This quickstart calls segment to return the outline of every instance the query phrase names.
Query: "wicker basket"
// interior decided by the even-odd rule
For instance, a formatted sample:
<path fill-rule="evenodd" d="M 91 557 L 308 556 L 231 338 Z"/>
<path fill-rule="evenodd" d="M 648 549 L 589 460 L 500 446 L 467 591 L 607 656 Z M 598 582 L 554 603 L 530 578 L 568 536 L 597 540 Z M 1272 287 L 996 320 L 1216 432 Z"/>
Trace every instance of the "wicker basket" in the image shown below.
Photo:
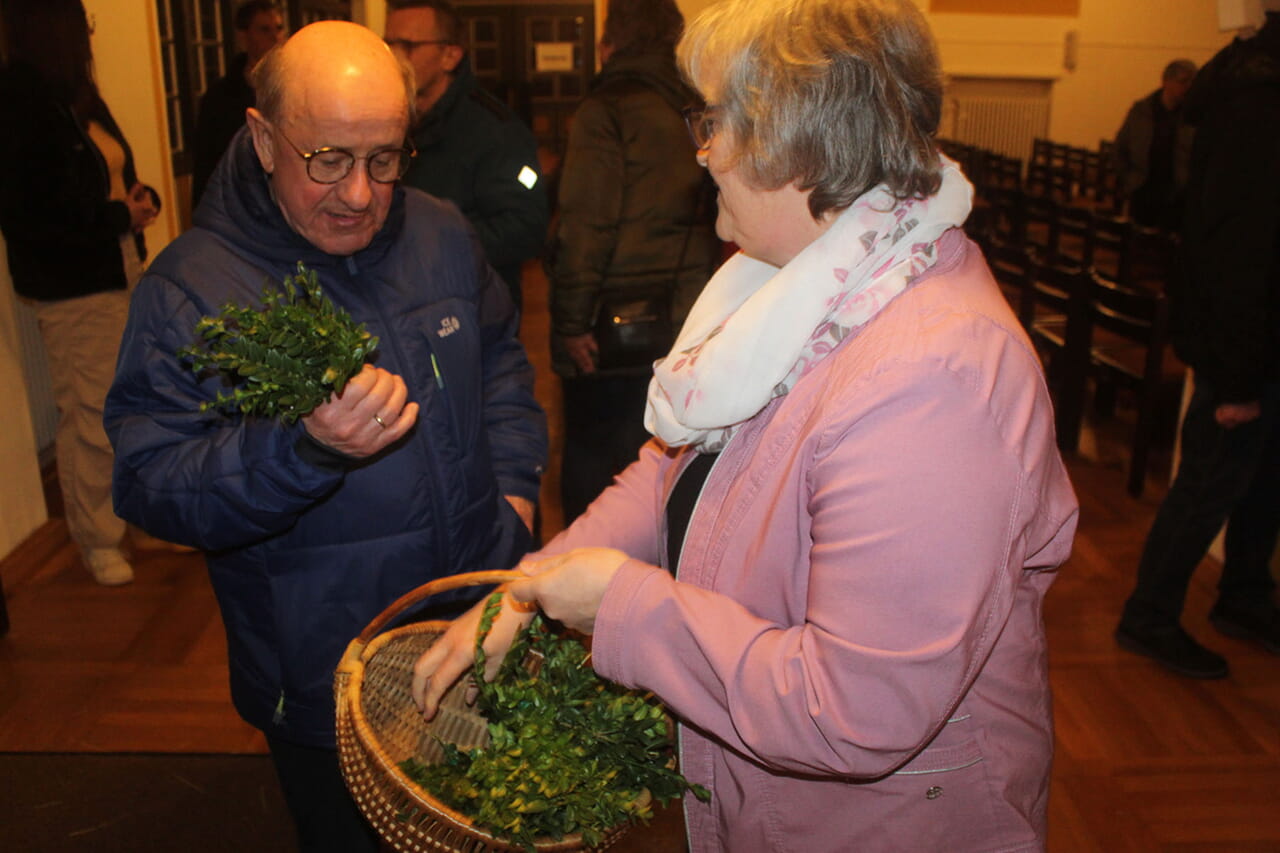
<path fill-rule="evenodd" d="M 380 633 L 396 616 L 431 596 L 460 587 L 503 583 L 522 576 L 518 573 L 494 571 L 455 575 L 424 584 L 387 607 L 349 646 L 336 672 L 337 738 L 340 761 L 346 783 L 363 814 L 390 846 L 399 851 L 478 853 L 482 851 L 522 851 L 527 848 L 498 838 L 425 792 L 397 766 L 411 756 L 426 764 L 438 763 L 444 756 L 437 738 L 466 750 L 487 743 L 487 723 L 482 715 L 465 704 L 465 677 L 446 692 L 435 719 L 426 723 L 410 697 L 413 664 L 450 625 L 444 621 L 414 623 Z M 587 849 L 580 835 L 574 834 L 559 840 L 549 838 L 535 844 L 536 851 L 575 851 Z M 601 842 L 591 849 L 602 850 L 612 846 L 630 825 L 625 823 L 607 832 Z"/>

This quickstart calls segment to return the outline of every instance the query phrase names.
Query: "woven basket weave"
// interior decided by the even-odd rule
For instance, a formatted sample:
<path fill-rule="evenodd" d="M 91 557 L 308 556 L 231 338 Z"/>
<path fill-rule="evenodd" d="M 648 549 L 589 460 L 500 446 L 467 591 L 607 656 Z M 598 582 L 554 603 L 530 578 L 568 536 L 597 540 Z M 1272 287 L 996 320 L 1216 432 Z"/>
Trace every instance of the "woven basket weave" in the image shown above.
<path fill-rule="evenodd" d="M 412 701 L 410 690 L 414 663 L 450 625 L 444 621 L 416 623 L 379 633 L 396 616 L 431 596 L 460 587 L 503 583 L 522 576 L 516 572 L 479 572 L 446 577 L 418 587 L 389 606 L 349 646 L 336 672 L 337 738 L 340 761 L 346 783 L 363 814 L 392 848 L 413 853 L 479 853 L 483 851 L 522 851 L 528 848 L 498 838 L 425 792 L 397 766 L 410 756 L 429 766 L 443 759 L 443 750 L 436 738 L 466 749 L 487 744 L 487 723 L 482 715 L 465 704 L 465 678 L 446 691 L 435 719 L 426 723 Z M 587 849 L 579 834 L 558 840 L 547 838 L 535 845 L 536 851 L 575 851 Z M 622 824 L 610 830 L 592 850 L 603 850 L 613 845 L 630 824 Z"/>

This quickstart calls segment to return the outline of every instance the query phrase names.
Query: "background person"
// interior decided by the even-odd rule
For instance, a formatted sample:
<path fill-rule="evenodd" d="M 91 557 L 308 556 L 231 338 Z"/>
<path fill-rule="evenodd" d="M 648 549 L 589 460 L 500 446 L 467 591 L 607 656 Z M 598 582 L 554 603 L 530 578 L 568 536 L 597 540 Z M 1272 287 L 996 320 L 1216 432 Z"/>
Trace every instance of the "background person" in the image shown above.
<path fill-rule="evenodd" d="M 1206 65 L 1187 99 L 1187 117 L 1195 127 L 1183 238 L 1183 257 L 1170 288 L 1172 339 L 1179 356 L 1193 369 L 1194 389 L 1181 427 L 1179 468 L 1148 534 L 1132 591 L 1115 634 L 1121 647 L 1152 658 L 1175 673 L 1198 678 L 1223 678 L 1230 673 L 1226 660 L 1191 637 L 1180 624 L 1190 579 L 1225 523 L 1224 562 L 1210 622 L 1219 632 L 1252 640 L 1280 655 L 1280 617 L 1270 565 L 1280 531 L 1280 195 L 1280 3 L 1271 2 L 1262 29 L 1252 38 L 1237 38 Z"/>
<path fill-rule="evenodd" d="M 242 49 L 233 59 L 227 75 L 212 83 L 200 100 L 193 144 L 192 206 L 198 204 L 214 168 L 238 130 L 244 126 L 246 110 L 254 106 L 255 100 L 251 77 L 253 70 L 269 50 L 281 43 L 285 37 L 284 18 L 279 5 L 271 0 L 248 0 L 236 8 L 234 23 L 237 40 Z"/>
<path fill-rule="evenodd" d="M 476 229 L 487 258 L 507 284 L 518 310 L 521 306 L 521 267 L 524 261 L 538 256 L 544 247 L 549 217 L 548 201 L 537 158 L 537 146 L 531 131 L 509 108 L 481 88 L 472 73 L 463 47 L 461 25 L 455 6 L 445 0 L 389 0 L 384 34 L 388 44 L 413 67 L 416 89 L 413 140 L 418 152 L 404 183 L 455 203 Z"/>
<path fill-rule="evenodd" d="M 573 628 L 593 633 L 593 666 L 608 680 L 653 690 L 680 720 L 681 772 L 712 790 L 710 803 L 684 802 L 691 851 L 1042 850 L 1053 738 L 1041 603 L 1074 537 L 1078 507 L 1055 445 L 1050 400 L 1036 355 L 963 226 L 972 189 L 934 147 L 943 91 L 936 49 L 922 15 L 912 0 L 729 0 L 712 5 L 690 27 L 677 50 L 683 69 L 710 106 L 696 126 L 701 158 L 720 189 L 717 232 L 742 248 L 706 285 L 669 356 L 656 367 L 645 421 L 657 438 L 575 523 L 525 567 L 532 576 L 509 589 Z M 413 687 L 426 713 L 473 656 L 475 610 L 419 661 Z M 524 617 L 506 606 L 491 638 L 495 652 Z"/>
<path fill-rule="evenodd" d="M 146 253 L 142 232 L 157 216 L 161 202 L 153 190 L 138 181 L 131 150 L 95 84 L 89 22 L 80 0 L 3 0 L 8 62 L 0 77 L 0 153 L 10 166 L 0 184 L 0 229 L 4 234 L 15 291 L 33 302 L 47 356 L 58 415 L 55 442 L 58 476 L 70 536 L 95 580 L 110 587 L 131 582 L 134 570 L 120 549 L 127 525 L 113 511 L 111 496 L 112 449 L 102 426 L 103 403 L 112 378 L 128 307 L 128 288 L 138 280 Z"/>
<path fill-rule="evenodd" d="M 562 378 L 565 437 L 560 489 L 565 520 L 568 524 L 630 463 L 649 436 L 642 421 L 651 366 L 600 370 L 593 327 L 605 294 L 668 297 L 671 322 L 677 330 L 719 258 L 720 245 L 714 234 L 714 190 L 709 191 L 680 111 L 698 99 L 680 78 L 673 51 L 683 28 L 683 18 L 673 0 L 614 0 L 609 5 L 600 50 L 605 62 L 589 93 L 574 113 L 559 189 L 559 209 L 548 256 L 553 367 Z"/>
<path fill-rule="evenodd" d="M 1196 74 L 1196 65 L 1188 59 L 1177 59 L 1167 65 L 1162 74 L 1161 87 L 1133 104 L 1116 136 L 1113 151 L 1113 165 L 1118 173 L 1121 193 L 1128 201 L 1129 216 L 1142 225 L 1171 229 L 1178 228 L 1181 212 L 1181 196 L 1178 177 L 1181 171 L 1177 162 L 1180 150 L 1182 104 Z"/>
<path fill-rule="evenodd" d="M 545 422 L 532 394 L 532 370 L 517 339 L 517 316 L 502 282 L 484 261 L 471 228 L 452 206 L 394 184 L 408 162 L 409 81 L 391 52 L 374 33 L 352 23 L 324 22 L 305 27 L 265 59 L 255 75 L 259 104 L 219 165 L 192 227 L 160 254 L 136 290 L 117 375 L 107 402 L 106 426 L 116 449 L 115 500 L 121 514 L 159 536 L 203 548 L 227 633 L 232 698 L 241 717 L 265 733 L 303 849 L 352 853 L 376 849 L 376 839 L 347 793 L 335 751 L 333 671 L 349 641 L 394 599 L 425 582 L 461 570 L 509 568 L 531 545 L 529 529 L 546 451 Z M 372 362 L 337 395 L 294 424 L 199 409 L 225 387 L 217 376 L 197 377 L 176 354 L 192 342 L 196 322 L 227 304 L 258 304 L 264 283 L 291 275 L 299 261 L 315 272 L 329 297 L 381 340 Z"/>

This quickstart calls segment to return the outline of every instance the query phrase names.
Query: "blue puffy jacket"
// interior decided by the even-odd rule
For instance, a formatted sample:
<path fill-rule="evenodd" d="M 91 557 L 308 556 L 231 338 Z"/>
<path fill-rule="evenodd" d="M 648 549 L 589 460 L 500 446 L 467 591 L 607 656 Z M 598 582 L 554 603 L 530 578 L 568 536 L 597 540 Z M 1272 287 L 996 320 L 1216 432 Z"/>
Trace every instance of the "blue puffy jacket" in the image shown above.
<path fill-rule="evenodd" d="M 347 258 L 325 255 L 286 226 L 244 131 L 224 158 L 195 214 L 195 225 L 158 256 L 135 291 L 115 382 L 106 403 L 105 424 L 116 452 L 114 494 L 117 513 L 158 537 L 204 549 L 227 632 L 233 701 L 245 720 L 271 734 L 306 745 L 334 746 L 333 670 L 348 642 L 394 599 L 430 579 L 456 572 L 509 567 L 530 547 L 529 536 L 504 494 L 536 500 L 547 441 L 544 417 L 532 394 L 533 371 L 517 338 L 518 320 L 503 282 L 485 263 L 473 231 L 454 207 L 414 190 L 398 189 L 385 225 L 367 248 Z M 301 426 L 198 410 L 222 386 L 218 377 L 197 378 L 178 357 L 202 315 L 216 314 L 224 303 L 259 304 L 264 285 L 289 275 L 300 261 L 315 271 L 329 296 L 381 340 L 373 363 L 403 377 L 421 412 L 416 427 L 400 442 L 368 460 L 352 460 L 313 443 Z"/>

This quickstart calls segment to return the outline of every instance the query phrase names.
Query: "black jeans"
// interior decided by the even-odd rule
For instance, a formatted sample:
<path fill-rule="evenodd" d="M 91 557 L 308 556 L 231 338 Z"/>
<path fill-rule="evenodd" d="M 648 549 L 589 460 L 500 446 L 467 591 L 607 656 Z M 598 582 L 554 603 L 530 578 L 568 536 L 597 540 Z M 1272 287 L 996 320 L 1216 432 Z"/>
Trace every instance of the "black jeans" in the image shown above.
<path fill-rule="evenodd" d="M 643 424 L 650 375 L 646 374 L 568 379 L 562 380 L 565 433 L 565 444 L 561 469 L 561 495 L 565 526 L 569 525 L 612 481 L 615 476 L 637 458 L 639 450 L 650 437 Z"/>
<path fill-rule="evenodd" d="M 376 853 L 381 847 L 376 832 L 359 811 L 343 780 L 336 751 L 296 744 L 267 736 L 268 745 L 284 796 L 295 823 L 300 853 Z"/>
<path fill-rule="evenodd" d="M 1181 430 L 1181 458 L 1176 478 L 1159 510 L 1146 541 L 1139 568 L 1136 587 L 1125 606 L 1122 623 L 1135 630 L 1177 626 L 1191 577 L 1225 522 L 1226 526 L 1223 569 L 1218 591 L 1219 604 L 1248 607 L 1269 601 L 1275 587 L 1269 564 L 1280 533 L 1280 383 L 1270 383 L 1263 394 L 1261 418 L 1228 430 L 1216 423 L 1214 393 L 1198 380 Z"/>

